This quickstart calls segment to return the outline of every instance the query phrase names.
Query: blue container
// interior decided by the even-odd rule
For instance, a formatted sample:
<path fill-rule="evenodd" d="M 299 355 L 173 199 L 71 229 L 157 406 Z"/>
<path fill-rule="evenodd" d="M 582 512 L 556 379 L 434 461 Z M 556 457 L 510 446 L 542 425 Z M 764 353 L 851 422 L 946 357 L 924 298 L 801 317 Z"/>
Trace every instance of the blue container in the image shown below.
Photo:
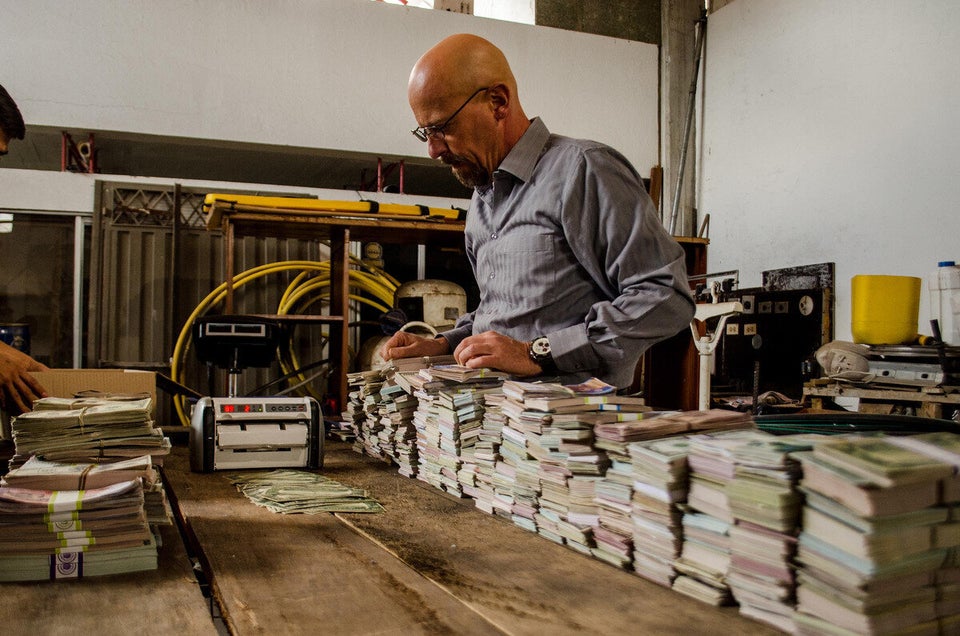
<path fill-rule="evenodd" d="M 29 355 L 30 353 L 30 332 L 29 325 L 24 323 L 0 323 L 0 341 Z"/>

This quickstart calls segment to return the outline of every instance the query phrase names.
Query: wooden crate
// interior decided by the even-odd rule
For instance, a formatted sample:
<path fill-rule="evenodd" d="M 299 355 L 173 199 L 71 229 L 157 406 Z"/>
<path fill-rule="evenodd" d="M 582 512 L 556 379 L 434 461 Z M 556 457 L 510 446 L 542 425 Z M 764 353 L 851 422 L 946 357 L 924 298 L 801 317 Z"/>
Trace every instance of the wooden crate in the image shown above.
<path fill-rule="evenodd" d="M 838 397 L 855 398 L 859 400 L 858 411 L 862 413 L 886 414 L 913 414 L 923 417 L 943 419 L 952 419 L 960 407 L 960 393 L 948 392 L 940 387 L 893 387 L 888 385 L 870 384 L 859 385 L 824 379 L 818 379 L 805 384 L 803 390 L 804 403 L 813 409 L 829 408 L 829 402 Z"/>

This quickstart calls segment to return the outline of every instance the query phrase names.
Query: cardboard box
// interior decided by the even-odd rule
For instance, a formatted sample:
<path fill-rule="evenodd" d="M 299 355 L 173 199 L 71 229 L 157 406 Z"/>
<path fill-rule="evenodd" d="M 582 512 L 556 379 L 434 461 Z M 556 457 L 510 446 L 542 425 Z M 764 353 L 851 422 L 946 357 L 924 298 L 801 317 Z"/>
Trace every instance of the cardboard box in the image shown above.
<path fill-rule="evenodd" d="M 152 399 L 152 416 L 156 417 L 157 400 L 156 387 L 156 373 L 152 371 L 116 369 L 52 369 L 52 370 L 32 373 L 41 383 L 49 395 L 55 397 L 72 397 L 81 392 L 90 390 L 117 394 L 149 394 Z"/>

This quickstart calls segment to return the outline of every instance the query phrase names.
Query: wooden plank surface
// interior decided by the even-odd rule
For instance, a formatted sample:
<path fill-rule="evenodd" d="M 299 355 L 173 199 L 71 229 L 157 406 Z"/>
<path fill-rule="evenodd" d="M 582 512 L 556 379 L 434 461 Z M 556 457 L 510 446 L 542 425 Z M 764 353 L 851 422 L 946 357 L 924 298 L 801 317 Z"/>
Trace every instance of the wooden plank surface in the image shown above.
<path fill-rule="evenodd" d="M 186 450 L 178 447 L 167 461 L 167 474 L 210 568 L 215 594 L 221 600 L 228 625 L 237 633 L 315 633 L 320 627 L 338 634 L 397 633 L 522 634 L 773 634 L 777 631 L 739 616 L 737 608 L 713 608 L 564 547 L 476 509 L 471 500 L 453 498 L 421 482 L 400 476 L 394 467 L 352 451 L 347 443 L 329 442 L 323 474 L 342 483 L 365 488 L 387 508 L 385 514 L 277 515 L 252 505 L 232 487 L 223 474 L 190 474 Z"/>
<path fill-rule="evenodd" d="M 159 568 L 155 571 L 139 572 L 81 579 L 25 583 L 0 583 L 0 623 L 5 634 L 96 634 L 100 636 L 126 636 L 139 633 L 166 634 L 217 635 L 209 609 L 209 602 L 203 597 L 176 526 L 161 526 L 162 545 L 159 550 Z"/>
<path fill-rule="evenodd" d="M 316 634 L 321 632 L 341 634 L 496 634 L 495 628 L 461 602 L 331 514 L 313 515 L 278 515 L 253 505 L 228 482 L 223 473 L 191 474 L 185 449 L 177 449 L 167 462 L 167 474 L 177 494 L 179 506 L 199 546 L 215 597 L 221 604 L 223 618 L 232 634 Z"/>

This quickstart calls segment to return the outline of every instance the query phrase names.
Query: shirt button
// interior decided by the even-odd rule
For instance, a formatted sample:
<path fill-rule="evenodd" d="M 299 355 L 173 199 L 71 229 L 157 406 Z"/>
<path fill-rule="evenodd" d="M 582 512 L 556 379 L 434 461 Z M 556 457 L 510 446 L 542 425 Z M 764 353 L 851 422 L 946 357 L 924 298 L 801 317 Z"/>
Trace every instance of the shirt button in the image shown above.
<path fill-rule="evenodd" d="M 489 276 L 489 279 L 493 280 L 495 276 L 492 272 Z"/>
<path fill-rule="evenodd" d="M 493 239 L 497 239 L 498 238 L 498 234 L 495 232 L 491 234 L 491 238 Z"/>

